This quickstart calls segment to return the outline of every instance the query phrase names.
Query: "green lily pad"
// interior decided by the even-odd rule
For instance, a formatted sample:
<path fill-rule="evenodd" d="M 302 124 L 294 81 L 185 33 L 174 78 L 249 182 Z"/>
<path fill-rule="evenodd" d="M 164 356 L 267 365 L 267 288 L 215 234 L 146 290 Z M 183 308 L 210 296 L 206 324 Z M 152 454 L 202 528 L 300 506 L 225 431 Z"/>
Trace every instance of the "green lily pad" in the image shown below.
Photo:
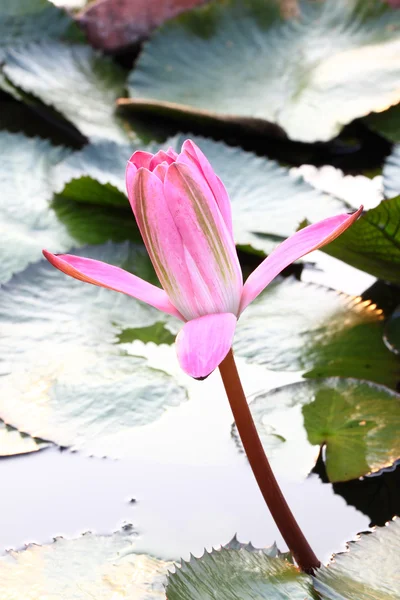
<path fill-rule="evenodd" d="M 305 142 L 329 140 L 338 134 L 345 124 L 372 111 L 380 111 L 400 101 L 398 83 L 400 72 L 400 13 L 378 0 L 299 1 L 299 16 L 285 21 L 279 14 L 279 3 L 274 0 L 219 0 L 174 19 L 159 29 L 144 48 L 129 79 L 129 90 L 132 108 L 190 116 L 247 122 L 251 126 L 259 128 L 267 121 L 284 130 L 290 138 Z"/>
<path fill-rule="evenodd" d="M 384 339 L 385 343 L 390 350 L 396 354 L 400 356 L 400 307 L 398 307 L 389 318 L 386 323 L 384 331 Z"/>
<path fill-rule="evenodd" d="M 296 231 L 300 223 L 306 218 L 313 222 L 344 211 L 348 209 L 348 204 L 332 196 L 316 190 L 299 176 L 290 175 L 289 170 L 279 166 L 276 162 L 255 155 L 238 148 L 229 147 L 223 143 L 192 136 L 192 138 L 206 154 L 215 170 L 226 186 L 231 199 L 235 239 L 237 244 L 254 248 L 267 253 L 279 242 Z M 128 206 L 125 194 L 125 167 L 130 155 L 137 147 L 120 146 L 105 142 L 86 146 L 82 151 L 69 155 L 55 170 L 55 188 L 57 192 L 65 186 L 69 197 L 82 200 L 82 194 L 77 190 L 81 177 L 88 176 L 95 180 L 85 197 L 86 202 L 107 203 L 122 206 Z M 143 148 L 152 152 L 171 146 L 179 152 L 186 135 L 178 135 L 161 145 L 154 143 Z M 114 186 L 111 194 L 107 186 Z"/>
<path fill-rule="evenodd" d="M 130 297 L 68 278 L 43 260 L 15 277 L 2 288 L 0 295 L 0 319 L 2 335 L 0 350 L 0 415 L 6 422 L 31 435 L 93 454 L 117 456 L 129 455 L 129 440 L 134 438 L 135 428 L 145 426 L 160 417 L 169 406 L 175 406 L 186 400 L 188 393 L 163 371 L 148 367 L 145 360 L 129 353 L 129 344 L 120 342 L 127 329 L 133 342 L 132 330 L 137 330 L 137 340 L 141 339 L 141 330 L 165 319 L 162 313 Z M 123 267 L 151 282 L 156 278 L 143 246 L 108 244 L 103 246 L 87 247 L 76 253 Z"/>
<path fill-rule="evenodd" d="M 321 447 L 325 448 L 325 461 L 327 476 L 331 482 L 346 481 L 379 471 L 395 462 L 400 456 L 400 441 L 398 437 L 398 429 L 400 425 L 400 395 L 382 386 L 354 379 L 330 378 L 296 383 L 261 394 L 249 405 L 266 453 L 276 465 L 283 464 L 287 457 L 291 457 L 288 474 L 295 477 L 307 475 L 313 468 Z M 236 440 L 238 435 L 234 428 Z"/>
<path fill-rule="evenodd" d="M 124 73 L 117 65 L 88 46 L 80 45 L 68 45 L 55 41 L 46 41 L 39 43 L 31 43 L 5 52 L 3 71 L 9 82 L 24 93 L 23 100 L 35 104 L 35 98 L 56 111 L 75 126 L 80 133 L 90 139 L 104 138 L 120 142 L 126 142 L 131 134 L 125 125 L 115 114 L 114 104 L 116 99 L 124 93 Z"/>
<path fill-rule="evenodd" d="M 372 275 L 396 284 L 400 284 L 400 229 L 399 225 L 400 213 L 400 196 L 387 200 L 382 201 L 377 207 L 366 212 L 347 230 L 338 238 L 326 246 L 322 248 L 324 252 Z"/>
<path fill-rule="evenodd" d="M 108 600 L 120 598 L 135 598 L 135 600 L 165 600 L 164 583 L 168 570 L 173 566 L 171 562 L 161 560 L 148 555 L 134 553 L 136 533 L 129 526 L 109 536 L 88 533 L 76 539 L 56 538 L 53 543 L 41 546 L 32 544 L 22 551 L 12 551 L 0 559 L 0 593 L 2 597 L 11 600 L 42 598 L 70 598 L 76 600 L 85 600 L 92 598 L 99 600 Z"/>
<path fill-rule="evenodd" d="M 56 7 L 52 3 L 47 0 L 6 0 L 0 0 L 0 50 L 25 43 L 36 41 L 38 42 L 46 38 L 56 38 L 70 37 L 72 33 L 78 34 L 79 30 L 69 15 L 64 11 Z"/>
<path fill-rule="evenodd" d="M 400 195 L 400 144 L 394 145 L 394 147 L 392 152 L 386 160 L 383 169 L 383 175 L 384 193 L 387 198 L 392 198 L 396 196 Z"/>
<path fill-rule="evenodd" d="M 313 589 L 311 578 L 297 569 L 294 565 L 280 558 L 269 557 L 263 551 L 233 550 L 221 549 L 210 553 L 206 552 L 201 558 L 193 558 L 188 562 L 182 562 L 175 572 L 168 575 L 168 581 L 166 592 L 168 600 L 212 600 L 219 598 L 226 600 L 282 600 L 286 599 L 295 600 L 315 600 L 317 596 Z"/>
<path fill-rule="evenodd" d="M 399 569 L 400 543 L 400 520 L 396 519 L 384 527 L 375 529 L 372 534 L 362 534 L 357 542 L 350 542 L 348 552 L 334 555 L 330 564 L 317 570 L 314 580 L 314 586 L 324 600 L 359 600 L 363 599 L 374 600 L 398 600 L 400 596 L 400 573 Z"/>
<path fill-rule="evenodd" d="M 78 197 L 83 197 L 92 191 L 91 184 L 81 180 L 71 201 L 67 189 L 63 190 L 53 202 L 53 190 L 52 173 L 54 168 L 70 151 L 60 147 L 54 147 L 47 141 L 37 138 L 28 138 L 20 134 L 11 134 L 7 132 L 0 132 L 0 151 L 3 157 L 2 169 L 0 179 L 2 193 L 0 200 L 0 226 L 2 233 L 0 240 L 0 283 L 7 281 L 14 274 L 24 269 L 27 265 L 40 259 L 43 247 L 56 252 L 69 251 L 72 247 L 89 243 L 96 244 L 105 242 L 110 239 L 118 242 L 125 240 L 139 240 L 139 235 L 128 202 L 125 209 L 120 208 L 113 210 L 107 204 L 96 206 L 74 201 Z M 108 194 L 111 190 L 102 188 L 103 193 Z"/>
<path fill-rule="evenodd" d="M 7 425 L 2 421 L 0 419 L 0 457 L 11 456 L 30 453 L 43 449 L 50 445 L 45 441 L 33 438 L 26 434 L 22 433 L 14 428 Z"/>
<path fill-rule="evenodd" d="M 364 121 L 368 127 L 394 143 L 400 143 L 400 104 L 395 105 L 384 112 L 374 113 L 365 118 Z"/>
<path fill-rule="evenodd" d="M 351 297 L 323 287 L 288 279 L 280 283 L 272 283 L 246 310 L 240 318 L 234 342 L 234 350 L 250 362 L 264 365 L 273 370 L 305 371 L 304 376 L 310 378 L 336 376 L 364 379 L 383 384 L 395 389 L 400 379 L 400 361 L 386 348 L 382 339 L 384 324 L 382 311 L 357 297 Z"/>

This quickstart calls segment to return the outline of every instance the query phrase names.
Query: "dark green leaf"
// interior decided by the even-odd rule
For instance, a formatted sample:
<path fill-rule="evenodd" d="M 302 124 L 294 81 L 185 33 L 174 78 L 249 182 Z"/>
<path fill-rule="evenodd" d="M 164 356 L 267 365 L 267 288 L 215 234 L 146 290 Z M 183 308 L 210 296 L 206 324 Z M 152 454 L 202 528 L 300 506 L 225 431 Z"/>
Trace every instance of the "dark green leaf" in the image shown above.
<path fill-rule="evenodd" d="M 34 436 L 44 438 L 64 446 L 72 446 L 97 455 L 121 456 L 129 453 L 129 440 L 134 441 L 134 430 L 153 421 L 162 415 L 168 407 L 186 401 L 186 391 L 164 372 L 148 367 L 145 360 L 134 355 L 127 340 L 120 340 L 126 330 L 137 332 L 136 340 L 143 339 L 142 329 L 166 319 L 163 314 L 133 298 L 68 278 L 45 261 L 33 265 L 6 284 L 0 292 L 0 328 L 2 332 L 0 351 L 0 415 L 5 421 Z M 126 244 L 114 245 L 110 243 L 105 246 L 86 247 L 80 254 L 128 269 L 150 282 L 156 279 L 144 247 Z M 140 341 L 136 341 L 136 353 L 140 352 Z"/>
<path fill-rule="evenodd" d="M 308 142 L 330 139 L 339 133 L 343 125 L 374 110 L 382 110 L 400 101 L 398 83 L 400 72 L 399 32 L 400 13 L 379 0 L 347 0 L 325 1 L 299 0 L 300 17 L 285 21 L 279 14 L 279 3 L 274 0 L 218 0 L 169 22 L 156 33 L 145 47 L 129 79 L 132 105 L 138 109 L 151 108 L 163 112 L 180 112 L 181 116 L 193 114 L 197 117 L 242 121 L 259 128 L 267 121 L 276 125 L 293 139 Z"/>
<path fill-rule="evenodd" d="M 389 318 L 385 324 L 384 335 L 384 340 L 388 348 L 393 352 L 398 355 L 400 354 L 400 307 L 398 307 Z"/>
<path fill-rule="evenodd" d="M 338 238 L 326 246 L 322 250 L 328 254 L 377 277 L 395 283 L 400 284 L 400 196 L 388 200 L 384 200 L 375 208 L 368 211 L 355 223 Z"/>
<path fill-rule="evenodd" d="M 169 574 L 166 592 L 168 600 L 214 600 L 218 598 L 225 600 L 288 600 L 310 600 L 318 598 L 312 588 L 311 578 L 283 559 L 269 557 L 263 551 L 231 550 L 222 549 L 211 553 L 206 552 L 200 559 L 191 558 L 190 562 L 183 562 L 179 568 L 173 574 Z"/>
<path fill-rule="evenodd" d="M 362 534 L 357 542 L 350 542 L 348 552 L 334 555 L 330 564 L 318 570 L 314 579 L 314 586 L 324 600 L 398 600 L 400 596 L 400 572 L 399 567 L 400 545 L 400 520 L 396 519 L 384 527 L 375 529 L 372 534 Z"/>
<path fill-rule="evenodd" d="M 400 360 L 386 348 L 382 339 L 384 324 L 382 312 L 368 302 L 362 302 L 360 298 L 347 296 L 323 287 L 290 280 L 279 283 L 272 283 L 245 311 L 239 321 L 234 346 L 237 353 L 253 363 L 262 364 L 273 370 L 305 371 L 305 377 L 327 377 L 331 376 L 352 377 L 369 380 L 395 388 L 400 379 Z"/>
<path fill-rule="evenodd" d="M 391 141 L 396 143 L 400 143 L 400 104 L 392 107 L 385 111 L 369 115 L 364 121 L 369 128 Z"/>

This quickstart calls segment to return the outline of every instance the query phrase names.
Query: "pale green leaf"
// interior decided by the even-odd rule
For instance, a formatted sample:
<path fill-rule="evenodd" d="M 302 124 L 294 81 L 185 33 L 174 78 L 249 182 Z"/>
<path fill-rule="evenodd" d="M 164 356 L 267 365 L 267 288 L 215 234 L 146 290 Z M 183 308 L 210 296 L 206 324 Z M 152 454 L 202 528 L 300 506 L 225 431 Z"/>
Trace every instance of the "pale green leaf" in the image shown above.
<path fill-rule="evenodd" d="M 399 567 L 400 545 L 400 521 L 396 519 L 384 527 L 375 529 L 372 534 L 362 534 L 356 542 L 351 542 L 347 552 L 334 555 L 333 559 L 329 565 L 318 570 L 314 579 L 314 585 L 323 600 L 398 600 L 400 596 L 400 571 Z"/>
<path fill-rule="evenodd" d="M 397 434 L 400 424 L 400 395 L 382 386 L 354 379 L 328 378 L 291 384 L 259 395 L 250 405 L 252 414 L 266 452 L 275 465 L 293 477 L 306 476 L 314 466 L 321 446 L 325 447 L 324 455 L 327 475 L 331 482 L 351 480 L 380 470 L 391 465 L 400 458 L 400 441 Z"/>
<path fill-rule="evenodd" d="M 134 438 L 135 428 L 145 426 L 160 417 L 168 407 L 177 405 L 186 400 L 187 392 L 163 371 L 148 367 L 144 359 L 128 354 L 129 344 L 124 338 L 125 330 L 131 336 L 129 342 L 141 339 L 141 330 L 166 318 L 162 313 L 130 297 L 71 279 L 43 260 L 12 279 L 0 292 L 0 326 L 2 333 L 0 348 L 0 415 L 5 421 L 34 436 L 52 441 L 62 446 L 70 446 L 98 455 L 124 456 L 129 453 L 129 440 Z M 126 244 L 109 245 L 88 247 L 77 253 L 130 270 L 149 281 L 154 281 L 155 276 L 144 248 Z M 131 333 L 137 329 L 136 337 Z"/>
<path fill-rule="evenodd" d="M 139 600 L 165 600 L 164 584 L 168 570 L 172 567 L 172 563 L 158 559 L 148 555 L 134 553 L 136 533 L 129 526 L 109 536 L 88 533 L 76 539 L 56 538 L 53 543 L 41 546 L 31 545 L 19 552 L 12 551 L 6 556 L 0 559 L 0 596 L 9 600 L 36 600 L 41 599 L 70 600 L 114 600 L 128 598 Z"/>
<path fill-rule="evenodd" d="M 279 14 L 279 3 L 274 0 L 218 0 L 171 21 L 157 31 L 144 48 L 129 79 L 132 108 L 152 110 L 181 117 L 193 115 L 198 119 L 204 118 L 243 121 L 256 128 L 262 128 L 263 122 L 273 123 L 285 131 L 290 138 L 306 142 L 330 139 L 339 133 L 345 124 L 374 110 L 379 111 L 399 102 L 400 52 L 400 13 L 379 0 L 299 0 L 299 16 L 285 21 Z"/>

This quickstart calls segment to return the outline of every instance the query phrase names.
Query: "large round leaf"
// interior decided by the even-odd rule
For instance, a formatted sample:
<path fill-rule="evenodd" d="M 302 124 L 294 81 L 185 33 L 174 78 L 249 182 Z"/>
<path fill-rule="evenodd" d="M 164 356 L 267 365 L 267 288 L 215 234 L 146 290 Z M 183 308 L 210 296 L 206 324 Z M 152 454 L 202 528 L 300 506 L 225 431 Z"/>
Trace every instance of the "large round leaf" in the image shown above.
<path fill-rule="evenodd" d="M 330 564 L 318 570 L 314 579 L 314 586 L 324 600 L 359 600 L 363 599 L 374 600 L 400 600 L 400 572 L 399 567 L 400 545 L 400 520 L 397 519 L 389 523 L 386 527 L 378 528 L 371 534 L 362 534 L 357 542 L 350 542 L 348 552 L 334 555 Z"/>
<path fill-rule="evenodd" d="M 43 260 L 33 265 L 4 286 L 0 295 L 0 319 L 2 334 L 0 349 L 0 416 L 7 422 L 32 435 L 89 452 L 96 444 L 96 453 L 119 456 L 129 452 L 129 446 L 121 443 L 122 436 L 134 435 L 134 428 L 146 425 L 161 416 L 168 406 L 176 405 L 186 399 L 186 393 L 167 373 L 147 367 L 144 359 L 128 355 L 125 340 L 121 337 L 128 328 L 131 341 L 141 338 L 141 330 L 163 319 L 163 315 L 154 309 L 127 296 L 70 279 Z M 85 248 L 81 254 L 132 270 L 149 281 L 154 277 L 150 261 L 141 246 L 110 245 Z"/>
<path fill-rule="evenodd" d="M 0 0 L 0 48 L 4 49 L 13 46 L 34 41 L 39 41 L 45 38 L 55 38 L 64 37 L 72 27 L 73 21 L 66 12 L 55 7 L 52 3 L 47 0 L 8 0 Z"/>
<path fill-rule="evenodd" d="M 108 600 L 120 598 L 131 598 L 137 600 L 165 600 L 164 583 L 168 571 L 173 564 L 147 555 L 134 553 L 135 532 L 129 526 L 124 529 L 109 536 L 88 533 L 76 539 L 56 538 L 52 544 L 42 546 L 31 545 L 21 552 L 12 551 L 0 559 L 0 596 L 9 600 L 35 600 L 39 598 L 86 600 L 93 597 L 97 600 Z"/>
<path fill-rule="evenodd" d="M 281 283 L 272 283 L 245 311 L 239 321 L 234 346 L 237 353 L 251 362 L 264 365 L 275 370 L 292 370 L 305 371 L 305 377 L 344 376 L 370 380 L 395 388 L 400 379 L 400 361 L 386 348 L 382 339 L 384 324 L 382 311 L 369 303 L 320 286 L 298 282 L 294 280 L 287 280 Z"/>
<path fill-rule="evenodd" d="M 380 470 L 400 459 L 400 441 L 397 434 L 400 424 L 400 395 L 382 386 L 353 379 L 331 378 L 302 382 L 282 387 L 258 396 L 250 405 L 252 414 L 265 449 L 276 465 L 285 465 L 280 470 L 289 468 L 291 476 L 307 475 L 313 468 L 321 446 L 325 446 L 325 460 L 328 479 L 333 482 L 351 480 Z"/>
<path fill-rule="evenodd" d="M 23 96 L 26 101 L 35 103 L 35 98 L 57 111 L 77 128 L 81 134 L 90 139 L 104 138 L 122 142 L 128 139 L 129 133 L 115 114 L 114 104 L 117 97 L 124 93 L 124 73 L 119 67 L 87 46 L 79 45 L 68 45 L 53 41 L 42 42 L 43 43 L 30 44 L 10 50 L 5 54 L 3 71 L 12 85 L 33 96 Z"/>
<path fill-rule="evenodd" d="M 398 82 L 400 75 L 400 13 L 378 0 L 350 0 L 322 1 L 300 0 L 300 17 L 285 21 L 279 14 L 279 4 L 273 0 L 219 0 L 169 22 L 157 32 L 145 47 L 129 79 L 132 104 L 137 107 L 231 120 L 245 120 L 257 126 L 260 120 L 276 124 L 293 139 L 309 142 L 330 139 L 339 133 L 343 125 L 374 110 L 379 111 L 400 101 Z"/>
<path fill-rule="evenodd" d="M 52 179 L 53 167 L 69 153 L 66 149 L 55 147 L 45 140 L 28 138 L 22 135 L 0 132 L 0 151 L 3 157 L 0 179 L 2 193 L 0 200 L 0 226 L 2 233 L 0 240 L 0 283 L 7 281 L 13 274 L 22 270 L 29 264 L 39 259 L 43 248 L 59 252 L 66 251 L 77 245 L 103 243 L 108 240 L 121 241 L 128 239 L 135 240 L 139 237 L 129 205 L 126 201 L 125 209 L 112 210 L 107 206 L 94 206 L 76 202 L 75 200 L 93 192 L 91 185 L 81 181 L 72 201 L 67 190 L 63 190 L 52 203 L 54 183 Z M 107 199 L 119 191 L 110 186 L 101 190 Z M 96 199 L 95 190 L 92 198 Z"/>
<path fill-rule="evenodd" d="M 280 167 L 277 163 L 237 148 L 229 147 L 223 143 L 199 137 L 192 137 L 209 159 L 215 171 L 221 178 L 227 188 L 232 204 L 234 232 L 236 244 L 249 246 L 268 253 L 278 242 L 295 232 L 301 222 L 306 218 L 313 222 L 345 210 L 349 207 L 345 202 L 316 190 L 304 181 L 301 176 L 292 176 L 287 169 Z M 104 142 L 93 145 L 89 145 L 79 152 L 71 155 L 56 168 L 55 175 L 55 188 L 57 192 L 64 188 L 69 197 L 80 200 L 79 177 L 89 176 L 98 183 L 92 182 L 86 196 L 87 201 L 127 206 L 128 204 L 122 193 L 126 194 L 124 177 L 126 162 L 129 157 L 128 147 Z M 171 146 L 178 152 L 186 136 L 180 134 L 161 145 L 152 144 L 143 149 L 153 152 Z M 122 194 L 111 193 L 106 187 L 108 183 L 119 190 Z"/>
<path fill-rule="evenodd" d="M 317 598 L 312 586 L 312 579 L 307 575 L 301 572 L 293 565 L 281 558 L 270 557 L 261 551 L 250 552 L 244 549 L 236 550 L 228 550 L 222 549 L 211 553 L 205 552 L 201 558 L 191 558 L 190 562 L 183 562 L 176 571 L 168 576 L 168 583 L 166 591 L 168 600 L 212 600 L 219 598 L 226 600 L 282 600 L 286 599 L 295 600 L 312 600 Z"/>

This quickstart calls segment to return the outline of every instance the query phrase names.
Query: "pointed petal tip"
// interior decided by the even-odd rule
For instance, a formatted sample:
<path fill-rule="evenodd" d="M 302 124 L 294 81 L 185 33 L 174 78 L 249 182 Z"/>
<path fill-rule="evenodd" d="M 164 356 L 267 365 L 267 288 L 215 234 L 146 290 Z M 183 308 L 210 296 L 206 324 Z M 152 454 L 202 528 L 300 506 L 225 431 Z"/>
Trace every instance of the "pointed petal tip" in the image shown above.
<path fill-rule="evenodd" d="M 187 322 L 178 334 L 176 340 L 176 349 L 179 362 L 181 367 L 186 374 L 196 379 L 202 380 L 209 376 L 219 365 L 228 353 L 232 345 L 237 319 L 235 315 L 231 313 L 216 313 L 203 316 Z"/>

